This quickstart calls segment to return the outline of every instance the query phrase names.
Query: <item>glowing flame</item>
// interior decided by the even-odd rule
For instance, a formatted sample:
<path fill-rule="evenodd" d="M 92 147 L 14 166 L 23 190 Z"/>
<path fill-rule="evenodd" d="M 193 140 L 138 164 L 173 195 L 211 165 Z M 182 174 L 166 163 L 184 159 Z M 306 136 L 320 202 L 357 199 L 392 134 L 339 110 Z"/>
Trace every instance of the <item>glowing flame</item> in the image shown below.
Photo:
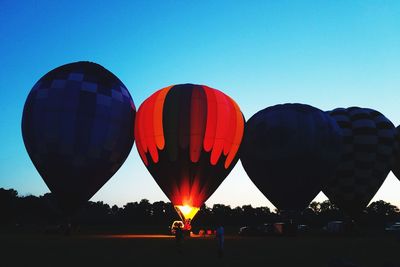
<path fill-rule="evenodd" d="M 176 205 L 174 206 L 180 216 L 184 221 L 187 220 L 192 220 L 195 215 L 196 215 L 199 210 L 199 208 L 198 207 L 194 207 L 187 205 Z"/>

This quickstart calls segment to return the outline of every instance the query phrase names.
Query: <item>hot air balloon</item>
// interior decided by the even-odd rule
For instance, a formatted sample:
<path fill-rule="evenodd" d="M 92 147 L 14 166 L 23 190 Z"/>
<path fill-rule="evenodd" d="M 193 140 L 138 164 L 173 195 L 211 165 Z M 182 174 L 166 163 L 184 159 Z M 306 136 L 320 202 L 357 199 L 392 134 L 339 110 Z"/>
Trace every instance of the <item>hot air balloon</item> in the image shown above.
<path fill-rule="evenodd" d="M 392 169 L 393 174 L 400 180 L 400 127 L 399 125 L 396 129 L 396 136 L 395 149 L 393 162 Z"/>
<path fill-rule="evenodd" d="M 242 139 L 244 124 L 244 118 L 237 104 L 229 97 L 220 91 L 203 85 L 183 84 L 166 87 L 156 92 L 143 102 L 138 111 L 135 123 L 135 133 L 136 145 L 141 158 L 150 173 L 171 202 L 186 225 L 185 229 L 190 229 L 190 222 L 201 206 L 219 186 L 235 165 L 238 159 L 237 153 Z"/>
<path fill-rule="evenodd" d="M 331 117 L 336 120 L 341 129 L 343 138 L 343 151 L 340 162 L 337 167 L 332 178 L 326 185 L 323 191 L 333 204 L 339 207 L 345 214 L 355 220 L 361 213 L 381 186 L 390 171 L 395 142 L 395 129 L 393 124 L 384 115 L 377 111 L 372 109 L 356 107 L 338 108 L 328 112 Z"/>
<path fill-rule="evenodd" d="M 335 121 L 322 111 L 312 106 L 301 104 L 282 104 L 269 107 L 258 112 L 249 119 L 245 126 L 245 132 L 241 148 L 240 159 L 247 174 L 258 188 L 279 210 L 288 216 L 292 216 L 305 209 L 314 197 L 320 192 L 325 181 L 331 174 L 340 157 L 340 130 Z"/>
<path fill-rule="evenodd" d="M 134 141 L 134 131 L 135 107 L 131 97 L 126 87 L 114 74 L 97 64 L 89 62 L 77 62 L 58 67 L 44 75 L 34 86 L 28 96 L 24 107 L 22 121 L 22 134 L 26 149 L 34 165 L 50 190 L 57 198 L 60 208 L 66 215 L 71 216 L 78 208 L 92 197 L 114 174 L 120 167 L 128 156 Z"/>

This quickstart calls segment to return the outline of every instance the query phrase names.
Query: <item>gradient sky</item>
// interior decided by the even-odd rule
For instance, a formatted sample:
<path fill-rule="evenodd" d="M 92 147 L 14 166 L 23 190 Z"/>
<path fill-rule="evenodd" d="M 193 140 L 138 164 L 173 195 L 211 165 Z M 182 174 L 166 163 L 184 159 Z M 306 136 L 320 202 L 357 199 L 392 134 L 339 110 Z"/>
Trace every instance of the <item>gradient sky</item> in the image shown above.
<path fill-rule="evenodd" d="M 51 69 L 70 62 L 86 60 L 101 64 L 120 78 L 130 91 L 137 108 L 153 91 L 172 84 L 189 83 L 205 84 L 221 90 L 235 99 L 247 119 L 259 110 L 278 103 L 296 102 L 309 104 L 324 110 L 340 107 L 358 106 L 374 108 L 382 112 L 397 126 L 400 122 L 400 1 L 341 1 L 217 1 L 149 1 L 26 1 L 0 0 L 0 187 L 14 188 L 22 195 L 30 194 L 39 195 L 49 191 L 31 162 L 23 144 L 20 125 L 23 107 L 28 93 L 36 81 Z M 124 165 L 92 199 L 119 205 L 146 198 L 152 201 L 167 200 L 142 163 L 134 146 Z M 248 204 L 255 206 L 270 206 L 269 202 L 250 181 L 239 162 L 236 167 L 206 204 L 222 203 L 234 206 Z M 391 173 L 374 199 L 382 199 L 400 206 L 400 183 Z"/>

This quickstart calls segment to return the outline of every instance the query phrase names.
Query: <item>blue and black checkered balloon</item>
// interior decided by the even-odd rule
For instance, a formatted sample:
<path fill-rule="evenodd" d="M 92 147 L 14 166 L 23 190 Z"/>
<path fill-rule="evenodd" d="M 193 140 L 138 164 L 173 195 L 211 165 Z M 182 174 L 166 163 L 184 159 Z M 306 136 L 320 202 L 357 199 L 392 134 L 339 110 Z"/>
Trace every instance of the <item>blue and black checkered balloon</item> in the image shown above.
<path fill-rule="evenodd" d="M 394 175 L 400 180 L 400 126 L 397 126 L 396 131 L 396 139 L 394 157 L 394 161 L 392 165 L 392 169 L 391 169 Z"/>
<path fill-rule="evenodd" d="M 384 182 L 390 170 L 395 150 L 395 143 L 396 131 L 394 126 L 391 121 L 378 111 L 369 108 L 351 107 L 349 108 L 338 108 L 327 112 L 337 123 L 341 129 L 343 149 L 341 155 L 341 159 L 332 177 L 325 186 L 323 191 L 329 199 L 350 217 L 357 219 Z"/>
<path fill-rule="evenodd" d="M 72 214 L 84 203 L 90 199 L 115 173 L 121 166 L 126 159 L 132 147 L 134 140 L 133 128 L 136 111 L 133 101 L 126 87 L 114 74 L 97 64 L 89 62 L 77 62 L 58 67 L 45 75 L 36 83 L 29 94 L 24 107 L 22 122 L 22 133 L 24 142 L 29 155 L 36 168 L 51 191 L 57 198 L 61 209 L 67 214 Z"/>

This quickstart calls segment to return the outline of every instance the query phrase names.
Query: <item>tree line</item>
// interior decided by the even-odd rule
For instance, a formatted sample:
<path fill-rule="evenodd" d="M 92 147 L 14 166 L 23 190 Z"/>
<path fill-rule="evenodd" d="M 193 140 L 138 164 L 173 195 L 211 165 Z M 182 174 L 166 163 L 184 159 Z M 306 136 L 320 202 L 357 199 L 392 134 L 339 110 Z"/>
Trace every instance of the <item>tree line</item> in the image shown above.
<path fill-rule="evenodd" d="M 167 227 L 175 220 L 180 220 L 171 202 L 158 201 L 151 203 L 145 198 L 137 202 L 128 202 L 122 208 L 115 205 L 111 206 L 101 201 L 96 202 L 90 201 L 75 214 L 72 219 L 76 223 L 82 225 L 118 225 Z M 2 214 L 0 222 L 1 225 L 55 225 L 65 223 L 66 217 L 58 210 L 54 196 L 50 192 L 40 196 L 19 196 L 17 190 L 0 188 L 0 210 Z M 232 208 L 228 205 L 215 204 L 211 207 L 202 206 L 192 223 L 193 227 L 212 227 L 220 223 L 229 226 L 254 226 L 266 223 L 280 222 L 286 218 L 277 210 L 272 211 L 267 207 L 253 207 L 249 204 Z M 297 222 L 312 227 L 321 227 L 333 220 L 344 220 L 345 216 L 337 207 L 328 200 L 321 202 L 312 202 L 309 207 L 296 217 Z M 400 211 L 398 207 L 387 202 L 380 200 L 372 203 L 366 208 L 357 223 L 369 227 L 383 227 L 388 224 L 400 220 Z"/>

